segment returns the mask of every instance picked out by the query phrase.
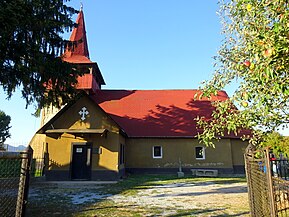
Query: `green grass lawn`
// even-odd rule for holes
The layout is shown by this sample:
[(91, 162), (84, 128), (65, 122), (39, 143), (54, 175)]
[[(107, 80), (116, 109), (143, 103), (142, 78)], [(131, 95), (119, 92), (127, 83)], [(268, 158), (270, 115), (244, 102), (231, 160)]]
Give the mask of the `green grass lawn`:
[[(27, 208), (27, 217), (50, 216), (65, 216), (69, 217), (96, 216), (123, 216), (127, 217), (134, 216), (172, 216), (170, 217), (186, 216), (248, 216), (248, 205), (247, 203), (236, 210), (230, 207), (230, 201), (220, 201), (212, 207), (201, 207), (190, 209), (174, 207), (164, 208), (158, 206), (137, 204), (133, 202), (127, 203), (117, 203), (108, 196), (113, 195), (117, 195), (126, 198), (137, 198), (140, 191), (151, 190), (152, 194), (162, 197), (162, 192), (158, 195), (159, 187), (174, 184), (203, 185), (203, 183), (211, 184), (217, 187), (223, 188), (230, 184), (244, 184), (247, 180), (244, 178), (184, 178), (179, 179), (174, 175), (131, 175), (126, 179), (115, 184), (111, 184), (105, 185), (101, 188), (91, 188), (87, 189), (84, 187), (74, 188), (55, 188), (55, 186), (37, 187), (31, 187), (31, 192), (34, 196), (29, 197), (29, 202)], [(87, 194), (94, 194), (105, 195), (100, 199), (96, 199), (80, 204), (72, 204), (71, 195), (80, 195), (87, 191)], [(197, 197), (192, 196), (187, 199), (196, 202)], [(210, 199), (210, 194), (204, 192), (208, 194), (208, 202)], [(148, 197), (151, 195), (143, 195)], [(194, 192), (187, 192), (193, 194)]]

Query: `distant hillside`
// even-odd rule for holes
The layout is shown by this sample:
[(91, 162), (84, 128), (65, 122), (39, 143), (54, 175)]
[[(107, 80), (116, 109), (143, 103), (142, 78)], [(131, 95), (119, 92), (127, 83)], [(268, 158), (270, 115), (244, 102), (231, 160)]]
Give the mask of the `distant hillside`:
[(19, 152), (24, 151), (27, 147), (22, 145), (15, 147), (16, 146), (7, 145), (5, 144), (4, 146), (7, 151), (15, 152)]

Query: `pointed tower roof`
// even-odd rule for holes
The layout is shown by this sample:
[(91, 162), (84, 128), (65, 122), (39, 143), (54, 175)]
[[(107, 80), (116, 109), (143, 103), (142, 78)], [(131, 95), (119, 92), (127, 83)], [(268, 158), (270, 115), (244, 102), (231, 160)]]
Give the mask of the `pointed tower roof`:
[(89, 59), (89, 54), (86, 34), (84, 18), (84, 14), (81, 6), (76, 22), (77, 26), (74, 28), (70, 37), (70, 42), (67, 47), (63, 55), (61, 56), (62, 60), (73, 64), (77, 65), (78, 69), (83, 71), (84, 75), (78, 77), (78, 82), (77, 89), (81, 89), (86, 90), (94, 94), (96, 90), (101, 89), (101, 85), (106, 85), (102, 75), (97, 63), (93, 62)]
[(71, 42), (67, 47), (64, 54), (62, 56), (63, 60), (67, 62), (79, 64), (77, 63), (92, 63), (92, 62), (89, 58), (89, 54), (87, 40), (85, 27), (84, 16), (81, 6), (76, 22), (77, 26), (74, 28), (70, 37), (70, 42)]

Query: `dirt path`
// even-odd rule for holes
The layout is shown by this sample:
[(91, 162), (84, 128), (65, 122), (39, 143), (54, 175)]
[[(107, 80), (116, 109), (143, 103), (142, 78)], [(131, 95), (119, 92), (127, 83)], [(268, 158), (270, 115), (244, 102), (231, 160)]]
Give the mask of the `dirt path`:
[(183, 183), (155, 186), (150, 189), (138, 190), (138, 194), (131, 196), (115, 195), (110, 197), (110, 199), (117, 203), (134, 204), (145, 206), (149, 206), (158, 207), (164, 209), (176, 208), (181, 209), (197, 209), (201, 207), (205, 209), (210, 209), (212, 208), (224, 210), (229, 209), (228, 214), (235, 214), (239, 210), (246, 216), (245, 214), (247, 210), (248, 203), (247, 194), (247, 187), (245, 183), (223, 184), (215, 184), (212, 182), (207, 182), (203, 183), (192, 184), (188, 183)]
[[(40, 210), (36, 207), (41, 204), (41, 207), (45, 207), (47, 216), (172, 216), (241, 216), (249, 216), (247, 186), (245, 182), (223, 182), (206, 181), (204, 182), (194, 182), (162, 183), (149, 186), (140, 186), (117, 193), (109, 193), (113, 185), (72, 185), (48, 185), (32, 186), (30, 191), (29, 200), (31, 204), (30, 209), (30, 216), (34, 216), (34, 212), (39, 215)], [(67, 209), (74, 213), (73, 215), (65, 214), (60, 210)], [(137, 215), (127, 215), (133, 209)], [(106, 215), (106, 212), (112, 213)]]

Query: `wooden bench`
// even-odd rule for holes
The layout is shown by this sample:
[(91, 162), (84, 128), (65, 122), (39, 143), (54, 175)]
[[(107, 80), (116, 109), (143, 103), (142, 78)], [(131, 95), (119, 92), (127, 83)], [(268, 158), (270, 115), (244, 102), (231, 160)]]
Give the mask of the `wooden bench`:
[(193, 174), (193, 176), (196, 175), (194, 176), (211, 177), (217, 177), (218, 175), (218, 170), (206, 169), (194, 169), (196, 170), (191, 170)]

